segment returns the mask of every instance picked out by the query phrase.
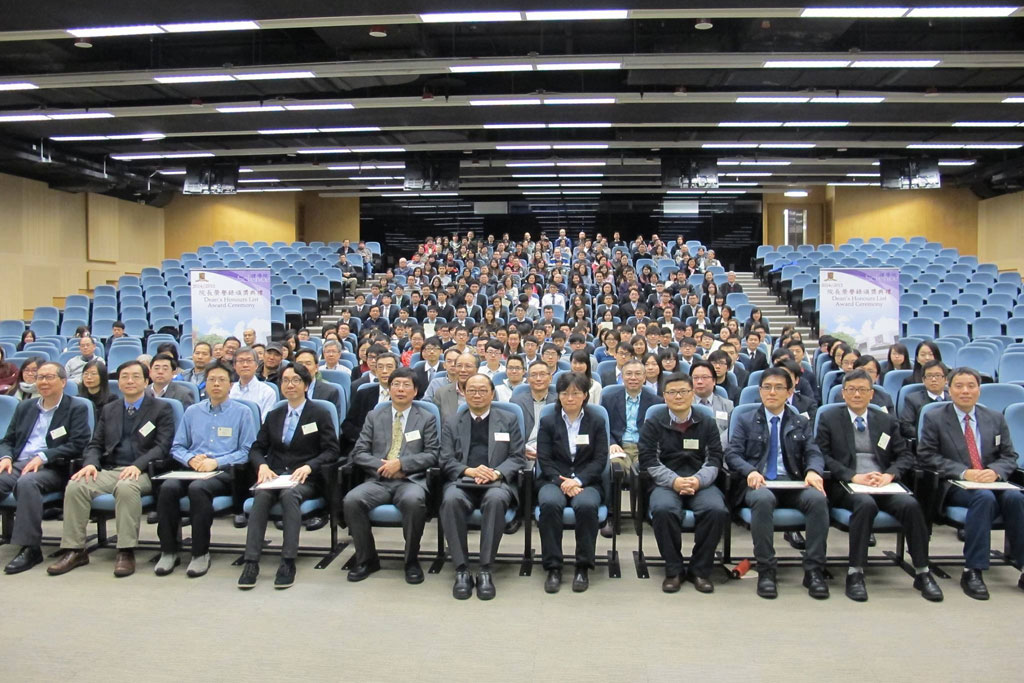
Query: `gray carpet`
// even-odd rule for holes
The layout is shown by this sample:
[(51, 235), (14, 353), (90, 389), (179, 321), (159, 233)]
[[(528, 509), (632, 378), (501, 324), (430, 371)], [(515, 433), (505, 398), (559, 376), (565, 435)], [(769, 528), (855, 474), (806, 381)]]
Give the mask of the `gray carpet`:
[[(928, 604), (911, 587), (911, 578), (897, 567), (872, 568), (868, 575), (869, 603), (855, 604), (842, 595), (845, 567), (833, 566), (832, 598), (822, 603), (811, 599), (800, 585), (801, 569), (780, 569), (780, 597), (772, 602), (754, 596), (755, 578), (718, 583), (715, 595), (699, 595), (689, 583), (675, 596), (660, 592), (661, 569), (652, 569), (651, 580), (637, 579), (632, 560), (635, 535), (620, 536), (623, 578), (611, 579), (599, 568), (587, 593), (574, 595), (567, 585), (554, 597), (543, 592), (544, 571), (537, 565), (531, 578), (519, 578), (517, 565), (500, 565), (495, 574), (498, 597), (491, 602), (453, 600), (451, 564), (419, 586), (405, 585), (399, 562), (385, 563), (385, 569), (359, 584), (348, 584), (340, 567), (353, 551), (349, 548), (325, 570), (314, 569), (315, 557), (299, 558), (296, 586), (281, 592), (272, 588), (278, 557), (265, 555), (258, 587), (245, 593), (235, 587), (240, 569), (230, 565), (237, 555), (216, 554), (209, 576), (186, 579), (183, 566), (164, 579), (153, 576), (150, 551), (140, 551), (137, 575), (122, 580), (112, 577), (113, 549), (95, 550), (91, 564), (62, 577), (47, 577), (43, 566), (17, 576), (0, 576), (6, 610), (0, 631), (5, 648), (2, 680), (112, 680), (121, 665), (132, 678), (153, 681), (256, 679), (388, 681), (678, 681), (708, 674), (720, 680), (838, 680), (947, 681), (1016, 676), (1024, 600), (1015, 569), (998, 566), (985, 574), (993, 598), (986, 603), (970, 600), (959, 590), (957, 565), (945, 565), (955, 579), (939, 581), (947, 597), (943, 604)], [(961, 549), (950, 529), (937, 529), (932, 553), (956, 553)], [(215, 541), (241, 541), (245, 534), (219, 519), (215, 525)], [(400, 530), (384, 529), (377, 533), (379, 547), (401, 548)], [(734, 555), (750, 553), (749, 533), (734, 526)], [(846, 554), (846, 535), (832, 530), (830, 553)], [(302, 535), (304, 545), (327, 544), (327, 529)], [(502, 550), (511, 553), (522, 549), (522, 533), (504, 538)], [(436, 526), (428, 526), (424, 549), (434, 545)], [(6, 564), (16, 549), (0, 546), (0, 562)], [(892, 546), (892, 537), (881, 536), (875, 552)], [(155, 539), (155, 526), (143, 526), (143, 539)], [(795, 553), (777, 536), (780, 555)], [(47, 522), (46, 534), (59, 534), (59, 523)], [(280, 533), (272, 529), (267, 537), (279, 542)], [(656, 550), (649, 532), (644, 547)], [(571, 531), (564, 542), (572, 553)], [(600, 539), (599, 553), (611, 545)]]

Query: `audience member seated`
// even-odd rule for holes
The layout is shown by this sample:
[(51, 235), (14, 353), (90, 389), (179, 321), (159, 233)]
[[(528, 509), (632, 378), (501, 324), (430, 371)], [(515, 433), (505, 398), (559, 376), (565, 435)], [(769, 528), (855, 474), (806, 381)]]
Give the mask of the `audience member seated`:
[(277, 390), (269, 383), (259, 381), (255, 375), (258, 364), (256, 353), (252, 348), (244, 347), (235, 352), (234, 363), (234, 370), (237, 374), (238, 380), (232, 385), (229, 396), (231, 398), (251, 401), (259, 407), (262, 422), (274, 407), (278, 400)]
[(19, 368), (13, 363), (6, 361), (6, 351), (0, 346), (0, 395), (7, 395), (17, 384), (18, 380)]
[(80, 355), (74, 357), (68, 360), (64, 367), (68, 376), (68, 380), (77, 384), (81, 379), (82, 372), (86, 364), (96, 358), (95, 353), (96, 346), (92, 338), (88, 336), (83, 336), (79, 340)]
[(166, 353), (159, 353), (154, 357), (149, 366), (151, 384), (145, 389), (148, 395), (157, 397), (177, 400), (182, 403), (185, 409), (194, 404), (194, 394), (180, 382), (173, 382), (178, 366), (174, 357)]
[(907, 439), (917, 440), (919, 419), (922, 408), (928, 404), (939, 401), (950, 401), (950, 396), (947, 386), (948, 369), (941, 361), (933, 360), (925, 363), (923, 367), (923, 390), (911, 392), (905, 396), (903, 407), (899, 414), (902, 436)]
[(356, 443), (365, 427), (366, 419), (373, 411), (376, 406), (390, 400), (390, 377), (395, 372), (397, 364), (397, 357), (390, 353), (383, 353), (374, 360), (375, 375), (378, 381), (375, 389), (367, 389), (357, 392), (342, 426), (343, 441), (347, 449)]
[(474, 353), (467, 351), (459, 354), (455, 362), (455, 381), (437, 390), (433, 397), (433, 401), (437, 406), (440, 412), (442, 424), (446, 424), (454, 419), (459, 407), (465, 403), (465, 385), (470, 376), (477, 373), (480, 362)]
[(534, 460), (537, 456), (537, 443), (541, 411), (545, 405), (555, 402), (557, 395), (551, 384), (552, 373), (550, 367), (541, 360), (537, 360), (529, 366), (527, 382), (530, 390), (512, 397), (511, 402), (516, 403), (523, 411), (526, 436), (524, 450), (526, 459)]

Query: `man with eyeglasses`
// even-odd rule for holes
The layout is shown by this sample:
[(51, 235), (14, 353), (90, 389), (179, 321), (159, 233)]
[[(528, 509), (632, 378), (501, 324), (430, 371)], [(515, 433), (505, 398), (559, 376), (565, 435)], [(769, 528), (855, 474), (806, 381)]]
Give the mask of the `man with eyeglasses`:
[(719, 431), (720, 441), (724, 445), (728, 440), (728, 426), (734, 407), (733, 401), (721, 396), (714, 391), (716, 384), (715, 380), (716, 372), (711, 364), (702, 360), (697, 360), (691, 365), (689, 374), (693, 381), (694, 395), (693, 401), (707, 408), (712, 412)]
[(506, 377), (501, 383), (496, 386), (496, 399), (500, 401), (507, 402), (511, 400), (513, 390), (524, 382), (525, 370), (525, 364), (521, 355), (511, 355), (506, 362), (505, 369)]
[[(662, 590), (667, 593), (679, 592), (683, 576), (693, 582), (698, 592), (709, 593), (715, 591), (710, 576), (716, 548), (728, 523), (729, 515), (724, 496), (715, 483), (723, 463), (723, 450), (716, 421), (712, 415), (693, 408), (694, 379), (678, 372), (665, 378), (663, 393), (668, 410), (648, 418), (641, 429), (639, 447), (639, 462), (641, 469), (646, 470), (653, 480), (649, 495), (653, 529), (660, 553), (666, 563)], [(695, 542), (690, 570), (686, 573), (681, 551), (682, 524), (686, 509), (692, 510), (696, 518)]]
[(19, 402), (0, 446), (0, 501), (13, 492), (17, 502), (11, 543), (22, 548), (4, 569), (6, 574), (16, 574), (30, 569), (44, 560), (41, 550), (43, 503), (44, 494), (61, 491), (66, 481), (66, 464), (69, 458), (77, 457), (89, 441), (88, 408), (83, 402), (72, 402), (72, 397), (64, 393), (67, 380), (66, 369), (57, 363), (47, 362), (40, 365), (36, 377), (36, 386), (40, 397), (36, 400), (27, 400)]
[(366, 419), (376, 406), (390, 400), (390, 377), (396, 370), (398, 366), (398, 359), (394, 354), (384, 353), (377, 357), (375, 368), (378, 383), (365, 385), (364, 390), (358, 391), (344, 421), (341, 426), (342, 435), (345, 449), (355, 444), (365, 426)]
[(622, 367), (622, 391), (614, 390), (602, 395), (601, 404), (607, 411), (611, 438), (609, 446), (610, 457), (623, 459), (629, 467), (638, 460), (638, 444), (647, 411), (650, 406), (662, 403), (662, 399), (654, 392), (644, 387), (646, 378), (644, 363), (633, 358)]
[(865, 370), (855, 369), (844, 377), (842, 388), (845, 409), (824, 409), (818, 420), (816, 439), (832, 477), (829, 488), (829, 498), (836, 507), (850, 510), (849, 529), (849, 566), (846, 581), (846, 594), (852, 601), (863, 602), (868, 599), (864, 576), (868, 552), (868, 543), (874, 521), (880, 510), (896, 518), (904, 528), (915, 573), (914, 586), (928, 601), (941, 602), (944, 596), (929, 569), (929, 532), (923, 511), (916, 498), (910, 492), (889, 494), (853, 493), (845, 483), (871, 487), (883, 487), (900, 480), (911, 471), (915, 463), (914, 457), (900, 433), (898, 423), (893, 415), (869, 408), (874, 392), (872, 378)]
[(540, 413), (545, 405), (555, 402), (557, 395), (551, 384), (552, 373), (549, 366), (540, 359), (530, 365), (527, 377), (529, 391), (520, 393), (512, 397), (511, 402), (518, 404), (523, 411), (526, 436), (525, 454), (528, 459), (536, 459), (537, 451), (537, 437), (540, 419)]
[[(733, 432), (725, 452), (726, 465), (743, 481), (736, 482), (734, 504), (748, 506), (751, 512), (751, 530), (758, 573), (757, 594), (766, 600), (777, 597), (776, 569), (777, 565), (774, 546), (774, 511), (777, 506), (799, 508), (805, 517), (806, 547), (803, 563), (805, 573), (803, 583), (812, 598), (825, 600), (829, 595), (829, 587), (824, 575), (829, 517), (829, 510), (823, 482), (824, 462), (821, 452), (814, 440), (810, 421), (786, 406), (793, 389), (793, 379), (783, 368), (767, 368), (761, 376), (759, 386), (762, 407), (733, 418)], [(779, 480), (803, 481), (803, 488), (773, 488), (771, 483)]]
[(905, 397), (903, 407), (899, 412), (899, 416), (902, 436), (907, 439), (917, 440), (919, 416), (923, 407), (931, 403), (950, 400), (950, 395), (947, 388), (947, 380), (948, 368), (939, 360), (929, 360), (923, 366), (923, 390), (911, 392)]
[(467, 351), (458, 356), (455, 362), (455, 371), (456, 381), (438, 390), (433, 397), (433, 401), (437, 406), (441, 415), (443, 425), (454, 419), (459, 407), (465, 403), (465, 396), (464, 392), (466, 382), (472, 375), (476, 374), (479, 366), (478, 357), (471, 352)]
[(269, 383), (261, 382), (255, 377), (258, 366), (258, 359), (255, 351), (248, 347), (243, 347), (235, 352), (234, 368), (239, 380), (233, 384), (230, 391), (229, 398), (247, 400), (256, 404), (260, 408), (261, 421), (265, 419), (278, 400), (278, 393)]

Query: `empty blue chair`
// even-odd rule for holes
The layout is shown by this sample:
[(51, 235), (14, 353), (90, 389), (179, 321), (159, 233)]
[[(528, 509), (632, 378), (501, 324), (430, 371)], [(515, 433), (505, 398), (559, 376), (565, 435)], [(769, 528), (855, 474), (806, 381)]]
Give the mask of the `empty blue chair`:
[(935, 321), (941, 320), (945, 315), (945, 309), (941, 306), (928, 304), (924, 304), (917, 309), (917, 317)]
[(1024, 339), (1024, 317), (1012, 317), (1007, 321), (1006, 328), (1007, 335), (1019, 341)]
[(989, 317), (978, 317), (972, 323), (972, 337), (991, 337), (1003, 335), (1002, 322), (1000, 319)]
[(965, 319), (971, 321), (978, 317), (978, 310), (972, 306), (961, 304), (956, 304), (949, 308), (947, 316)]
[(926, 305), (934, 305), (939, 307), (943, 310), (948, 310), (953, 305), (954, 301), (953, 296), (947, 293), (936, 291), (927, 297)]
[(1010, 405), (1016, 403), (1024, 403), (1024, 387), (1018, 384), (1006, 383), (989, 383), (981, 385), (981, 391), (979, 402), (990, 409), (1002, 412)]
[(967, 346), (960, 349), (957, 354), (956, 361), (956, 366), (965, 366), (973, 368), (983, 376), (990, 378), (994, 378), (997, 373), (997, 354), (993, 349), (980, 346)]
[(896, 397), (905, 379), (913, 374), (913, 370), (891, 370), (884, 375), (882, 383), (883, 390), (892, 397)]
[(906, 332), (907, 336), (922, 336), (930, 338), (935, 336), (935, 330), (936, 324), (933, 319), (925, 318), (915, 318), (907, 321)]
[(1010, 316), (1010, 308), (1000, 304), (987, 304), (982, 306), (979, 312), (980, 317), (990, 318), (994, 318), (1005, 322)]
[(939, 320), (939, 337), (946, 337), (952, 335), (958, 335), (969, 336), (969, 325), (967, 320), (963, 318), (954, 317), (950, 317)]
[(900, 299), (900, 304), (908, 306), (915, 310), (924, 304), (924, 300), (922, 295), (910, 292), (903, 294)]
[(959, 304), (971, 306), (979, 310), (984, 303), (982, 295), (970, 293), (964, 293), (957, 299), (957, 303)]

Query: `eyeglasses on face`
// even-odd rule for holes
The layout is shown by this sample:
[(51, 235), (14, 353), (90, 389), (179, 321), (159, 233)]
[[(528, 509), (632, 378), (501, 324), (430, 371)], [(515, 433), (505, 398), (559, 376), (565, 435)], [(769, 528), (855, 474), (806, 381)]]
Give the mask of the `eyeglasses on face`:
[(671, 390), (665, 390), (663, 394), (667, 397), (684, 397), (689, 395), (694, 392), (690, 389), (675, 389)]

